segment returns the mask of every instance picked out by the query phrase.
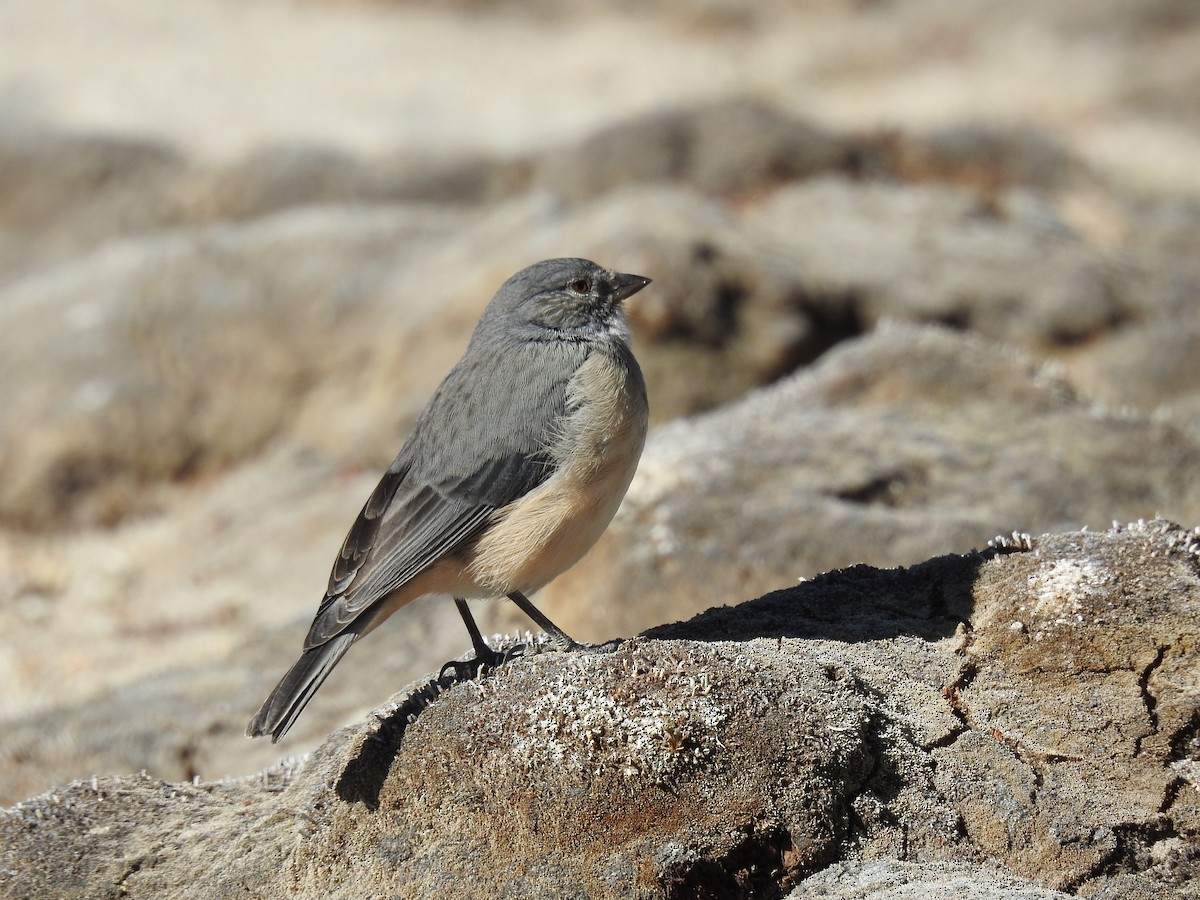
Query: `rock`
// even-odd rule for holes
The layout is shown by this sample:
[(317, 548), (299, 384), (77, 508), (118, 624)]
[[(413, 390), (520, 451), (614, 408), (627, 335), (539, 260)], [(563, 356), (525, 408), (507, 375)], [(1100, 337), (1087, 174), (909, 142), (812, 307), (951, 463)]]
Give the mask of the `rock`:
[(1003, 195), (999, 201), (950, 185), (856, 184), (825, 177), (779, 190), (757, 210), (748, 223), (763, 242), (788, 246), (791, 263), (807, 283), (853, 299), (856, 320), (869, 324), (886, 315), (974, 330), (1035, 348), (1080, 342), (1128, 317), (1135, 300), (1118, 293), (1108, 263), (1067, 228), (1049, 206), (1020, 193)]
[[(1200, 610), (1200, 533), (1157, 521), (1108, 531), (999, 541), (995, 550), (933, 559), (908, 569), (853, 568), (649, 633), (609, 653), (540, 653), (510, 662), (487, 678), (436, 689), (419, 682), (361, 724), (336, 732), (313, 756), (238, 782), (186, 785), (128, 776), (75, 783), (12, 807), (0, 815), (0, 868), (7, 892), (24, 896), (210, 896), (249, 891), (265, 896), (431, 896), (453, 889), (494, 890), (499, 877), (510, 896), (668, 897), (754, 896), (820, 886), (839, 896), (926, 896), (980, 879), (987, 896), (1013, 896), (1023, 880), (1047, 889), (1093, 894), (1121, 872), (1121, 896), (1187, 897), (1200, 868), (1195, 736), (1200, 707), (1196, 651), (1188, 630)], [(985, 857), (1000, 873), (958, 869)], [(916, 868), (870, 868), (885, 859)]]
[(300, 144), (270, 145), (250, 150), (243, 157), (220, 163), (191, 159), (178, 149), (148, 139), (73, 132), (0, 114), (0, 284), (89, 253), (106, 242), (178, 228), (258, 218), (307, 207), (386, 206), (405, 202), (460, 206), (497, 202), (529, 187), (532, 163), (524, 156), (401, 151), (369, 157), (330, 147)]
[(1164, 315), (1135, 326), (1130, 326), (1102, 341), (1083, 349), (1063, 363), (1072, 379), (1092, 396), (1116, 409), (1127, 408), (1151, 411), (1179, 425), (1190, 424), (1193, 430), (1200, 428), (1200, 355), (1196, 351), (1200, 344), (1200, 318), (1168, 316)]
[[(591, 554), (539, 594), (539, 604), (568, 632), (596, 639), (629, 634), (719, 602), (740, 590), (759, 592), (863, 560), (875, 565), (910, 564), (944, 548), (978, 546), (997, 531), (1103, 527), (1112, 519), (1170, 515), (1184, 521), (1200, 521), (1200, 482), (1185, 475), (1200, 468), (1200, 440), (1161, 418), (1102, 409), (1075, 394), (1067, 382), (1020, 353), (943, 329), (891, 324), (829, 352), (811, 369), (708, 415), (669, 424), (653, 432), (623, 508)], [(517, 617), (495, 620), (511, 627)]]
[(474, 205), (499, 201), (529, 186), (531, 164), (526, 158), (450, 153), (436, 155), (399, 151), (370, 159), (320, 146), (284, 144), (259, 148), (241, 159), (222, 166), (198, 167), (177, 189), (176, 203), (189, 220), (199, 221), (254, 218), (289, 209), (310, 206), (381, 206), (403, 203)]
[[(1105, 399), (1142, 405), (1165, 399), (1184, 417), (1200, 402), (1187, 366), (1197, 330), (1194, 212), (1188, 204), (1125, 204), (1118, 230), (1128, 234), (1128, 260), (1102, 249), (1067, 222), (1045, 184), (1014, 174), (986, 191), (955, 178), (923, 184), (855, 180), (844, 175), (858, 139), (833, 136), (760, 103), (733, 100), (638, 120), (539, 159), (399, 156), (372, 161), (313, 147), (269, 147), (221, 169), (199, 169), (155, 146), (87, 145), (103, 187), (87, 209), (67, 206), (62, 217), (91, 216), (112, 226), (105, 234), (24, 209), (19, 191), (10, 215), (28, 218), (31, 247), (57, 227), (93, 248), (65, 262), (36, 258), (25, 277), (0, 284), (0, 372), (11, 394), (0, 412), (0, 441), (13, 448), (0, 459), (0, 521), (42, 529), (51, 523), (108, 524), (157, 507), (162, 485), (227, 468), (287, 433), (354, 465), (385, 465), (425, 397), (458, 355), (478, 312), (502, 280), (531, 259), (578, 253), (652, 276), (657, 286), (630, 308), (656, 422), (704, 411), (785, 376), (888, 318), (947, 324), (1060, 357)], [(72, 175), (55, 155), (37, 156), (45, 136), (23, 150), (34, 184)], [(985, 158), (1024, 159), (994, 135), (973, 133)], [(1175, 329), (1158, 360), (1149, 360), (1163, 322)], [(1148, 370), (1150, 361), (1170, 371), (1167, 396)], [(131, 218), (103, 213), (105, 202), (141, 211)], [(678, 140), (682, 157), (649, 149)], [(578, 187), (576, 201), (559, 204), (546, 186), (565, 196)], [(728, 192), (750, 192), (736, 207), (723, 201)], [(727, 147), (727, 132), (753, 145)], [(609, 169), (596, 161), (617, 154)]]
[(172, 225), (166, 202), (174, 185), (187, 174), (188, 166), (183, 154), (168, 145), (146, 138), (73, 132), (8, 116), (0, 118), (0, 283), (27, 274), (42, 265), (63, 260), (113, 236)]
[(1200, 202), (1188, 197), (1169, 197), (1158, 202), (1130, 201), (1123, 204), (1117, 222), (1127, 236), (1123, 272), (1129, 292), (1140, 298), (1139, 312), (1123, 326), (1064, 355), (1061, 362), (1087, 393), (1112, 405), (1159, 411), (1174, 421), (1200, 426), (1200, 372), (1197, 367), (1200, 327), (1196, 299), (1200, 294)]
[[(9, 449), (0, 462), (0, 516), (36, 527), (67, 520), (112, 522), (144, 507), (156, 482), (212, 471), (259, 451), (294, 420), (296, 405), (312, 393), (324, 399), (331, 368), (352, 370), (369, 377), (374, 370), (362, 360), (363, 334), (384, 327), (398, 312), (387, 294), (388, 280), (405, 258), (446, 232), (456, 217), (409, 210), (346, 213), (311, 210), (243, 225), (218, 226), (190, 233), (110, 244), (79, 261), (11, 286), (0, 304), (0, 376), (9, 387), (0, 417), (0, 438)], [(443, 298), (416, 294), (407, 306), (407, 320), (414, 324), (427, 304)], [(348, 377), (336, 390), (370, 392)], [(326, 429), (343, 424), (333, 413), (323, 421)]]
[[(741, 592), (759, 593), (853, 563), (906, 566), (952, 546), (965, 551), (1000, 531), (1103, 527), (1113, 517), (1168, 515), (1200, 522), (1195, 471), (1200, 453), (1197, 437), (1158, 418), (1102, 409), (1075, 395), (1062, 378), (1015, 351), (943, 329), (892, 324), (826, 355), (810, 370), (721, 411), (654, 429), (624, 508), (591, 555), (536, 596), (539, 606), (580, 640), (606, 640), (694, 614)], [(9, 690), (5, 727), (0, 730), (0, 800), (11, 801), (80, 775), (145, 769), (160, 778), (217, 777), (253, 770), (267, 760), (240, 732), (267, 689), (293, 659), (344, 533), (377, 477), (372, 469), (342, 470), (334, 460), (288, 442), (163, 500), (171, 515), (128, 521), (101, 535), (60, 536), (52, 551), (32, 541), (12, 542), (0, 588), (0, 607), (9, 611), (2, 673)], [(448, 603), (435, 599), (405, 610), (354, 650), (297, 726), (287, 745), (297, 753), (419, 673), (467, 649), (466, 635)], [(527, 630), (531, 624), (510, 603), (483, 603), (475, 614), (489, 631)]]
[(534, 184), (576, 201), (598, 196), (623, 186), (644, 182), (678, 182), (690, 184), (704, 193), (723, 195), (749, 192), (820, 172), (849, 168), (851, 160), (851, 144), (810, 122), (749, 98), (736, 97), (686, 108), (650, 114), (601, 129), (576, 146), (554, 148), (538, 162)]
[(1031, 881), (1015, 878), (1000, 870), (961, 864), (909, 863), (881, 859), (867, 862), (837, 863), (802, 881), (788, 896), (789, 900), (802, 900), (815, 896), (837, 900), (984, 900), (1061, 900), (1072, 895), (1039, 887)]
[(1064, 145), (1043, 131), (1028, 127), (1005, 127), (995, 123), (975, 122), (949, 126), (924, 133), (885, 135), (882, 141), (883, 159), (867, 163), (869, 170), (879, 173), (881, 169), (903, 181), (930, 181), (958, 183), (985, 192), (1021, 185), (1052, 191), (1064, 189), (1084, 174), (1083, 167)]

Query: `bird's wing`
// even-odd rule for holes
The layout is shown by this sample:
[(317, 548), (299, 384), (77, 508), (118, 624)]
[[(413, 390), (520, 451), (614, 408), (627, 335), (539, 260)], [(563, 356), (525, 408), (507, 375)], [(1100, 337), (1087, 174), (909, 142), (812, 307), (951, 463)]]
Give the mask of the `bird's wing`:
[[(306, 649), (324, 643), (343, 631), (374, 603), (405, 584), (441, 558), (475, 536), (484, 527), (493, 511), (503, 505), (502, 493), (517, 498), (547, 478), (553, 469), (547, 461), (522, 455), (490, 460), (469, 478), (435, 485), (404, 485), (404, 470), (386, 473), (349, 532), (333, 568), (327, 591), (305, 642)], [(507, 490), (497, 492), (496, 485), (503, 484)]]
[[(541, 381), (527, 378), (511, 359), (508, 365), (494, 366), (491, 372), (512, 372), (510, 390), (492, 383), (490, 395), (509, 399), (484, 410), (467, 401), (462, 381), (472, 374), (454, 370), (432, 398), (404, 448), (373, 491), (346, 538), (332, 570), (327, 589), (304, 645), (315, 647), (348, 630), (372, 606), (484, 529), (492, 513), (533, 489), (552, 475), (555, 468), (545, 438), (554, 433), (567, 405), (566, 377)], [(570, 375), (578, 365), (569, 359), (554, 371)], [(435, 418), (439, 428), (422, 427)]]

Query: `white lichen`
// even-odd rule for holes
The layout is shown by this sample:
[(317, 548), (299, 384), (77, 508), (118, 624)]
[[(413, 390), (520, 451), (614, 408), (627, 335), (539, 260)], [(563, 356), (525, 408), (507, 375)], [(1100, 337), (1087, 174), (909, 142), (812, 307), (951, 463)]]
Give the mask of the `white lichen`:
[(1035, 618), (1050, 620), (1059, 625), (1082, 621), (1085, 604), (1092, 607), (1096, 599), (1107, 594), (1118, 581), (1117, 576), (1101, 563), (1088, 559), (1057, 559), (1029, 576), (1030, 595), (1033, 601), (1030, 611)]
[(687, 770), (699, 766), (721, 746), (718, 731), (729, 715), (711, 696), (713, 686), (710, 674), (702, 669), (704, 662), (683, 657), (654, 663), (633, 652), (589, 672), (582, 671), (590, 662), (585, 656), (562, 668), (550, 687), (537, 695), (524, 711), (525, 728), (516, 746), (525, 769), (552, 767), (597, 775), (615, 771), (629, 778), (649, 778), (658, 783), (670, 783)]

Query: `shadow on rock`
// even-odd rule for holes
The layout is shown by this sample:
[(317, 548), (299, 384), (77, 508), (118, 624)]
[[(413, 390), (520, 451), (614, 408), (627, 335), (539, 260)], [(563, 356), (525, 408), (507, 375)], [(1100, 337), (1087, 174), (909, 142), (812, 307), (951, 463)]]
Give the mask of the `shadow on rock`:
[(471, 663), (459, 665), (448, 663), (439, 676), (427, 679), (406, 695), (404, 700), (392, 709), (384, 708), (376, 712), (378, 728), (368, 732), (356, 752), (346, 764), (336, 786), (337, 795), (346, 802), (362, 802), (371, 810), (378, 809), (380, 793), (401, 744), (408, 725), (446, 690), (453, 685), (471, 680), (478, 676), (479, 668)]
[(1004, 547), (966, 554), (941, 556), (912, 567), (883, 569), (863, 565), (832, 571), (792, 588), (776, 591), (734, 607), (727, 606), (712, 608), (686, 621), (658, 626), (643, 632), (645, 637), (662, 640), (739, 641), (768, 637), (836, 640), (849, 643), (912, 636), (932, 641), (951, 636), (961, 624), (969, 622), (973, 611), (973, 589), (981, 564), (1002, 553), (1017, 552), (1017, 548)]

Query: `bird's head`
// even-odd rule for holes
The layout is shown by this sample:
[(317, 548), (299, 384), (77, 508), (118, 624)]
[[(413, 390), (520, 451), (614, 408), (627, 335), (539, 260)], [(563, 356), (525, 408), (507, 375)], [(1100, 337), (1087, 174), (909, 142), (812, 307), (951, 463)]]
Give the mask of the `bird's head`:
[(520, 271), (507, 280), (488, 305), (476, 333), (477, 338), (501, 328), (502, 333), (530, 340), (587, 340), (607, 336), (618, 336), (628, 341), (628, 329), (621, 303), (649, 284), (651, 279), (642, 276), (620, 273), (604, 268), (589, 260), (577, 258), (560, 258), (539, 262)]

